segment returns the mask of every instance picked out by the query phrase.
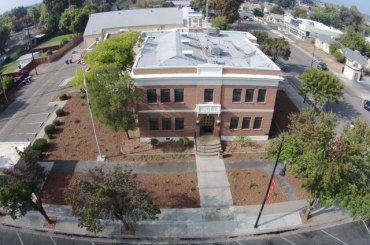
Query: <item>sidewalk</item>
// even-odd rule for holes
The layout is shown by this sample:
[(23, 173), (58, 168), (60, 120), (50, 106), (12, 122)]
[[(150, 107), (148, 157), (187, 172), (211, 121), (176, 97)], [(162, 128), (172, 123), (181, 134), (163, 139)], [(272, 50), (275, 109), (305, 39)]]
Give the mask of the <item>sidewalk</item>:
[[(259, 222), (259, 226), (255, 230), (254, 225), (261, 205), (239, 206), (233, 206), (229, 208), (205, 208), (183, 209), (163, 209), (157, 220), (138, 221), (135, 237), (162, 237), (191, 238), (246, 235), (265, 233), (297, 229), (307, 226), (321, 225), (350, 220), (348, 216), (340, 211), (335, 209), (319, 209), (313, 212), (313, 217), (310, 219), (308, 224), (303, 224), (299, 215), (299, 211), (305, 208), (307, 203), (303, 200), (266, 205)], [(52, 217), (57, 217), (57, 222), (54, 229), (43, 228), (44, 221), (43, 217), (37, 212), (29, 212), (23, 217), (13, 221), (9, 216), (0, 217), (0, 223), (4, 225), (19, 227), (42, 231), (65, 234), (97, 236), (102, 237), (117, 237), (121, 235), (121, 223), (108, 221), (103, 223), (105, 228), (103, 232), (96, 234), (89, 232), (82, 228), (78, 227), (78, 218), (72, 217), (70, 207), (61, 205), (45, 205), (46, 212)]]

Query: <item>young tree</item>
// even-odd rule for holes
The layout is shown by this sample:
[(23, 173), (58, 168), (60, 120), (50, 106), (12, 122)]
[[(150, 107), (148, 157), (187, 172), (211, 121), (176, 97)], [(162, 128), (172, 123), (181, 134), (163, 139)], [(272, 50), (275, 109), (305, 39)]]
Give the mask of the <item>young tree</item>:
[(44, 168), (40, 166), (37, 162), (39, 158), (40, 152), (33, 150), (30, 146), (22, 152), (18, 151), (21, 158), (20, 162), (11, 169), (5, 171), (5, 177), (1, 185), (0, 192), (0, 204), (10, 215), (14, 219), (25, 215), (29, 211), (38, 211), (45, 219), (50, 224), (54, 223), (49, 217), (43, 207), (42, 196), (42, 186), (48, 175), (44, 172)]
[(103, 172), (102, 168), (96, 168), (89, 171), (88, 174), (79, 179), (74, 182), (70, 195), (66, 199), (67, 203), (72, 206), (73, 215), (79, 217), (79, 227), (85, 227), (89, 231), (97, 233), (103, 230), (102, 219), (118, 220), (122, 222), (126, 230), (133, 230), (137, 220), (144, 219), (155, 219), (156, 215), (160, 213), (160, 209), (155, 205), (149, 195), (142, 190), (135, 174), (130, 171), (124, 170), (120, 167), (116, 167), (112, 172), (108, 173)]
[(329, 72), (324, 71), (314, 68), (312, 68), (307, 70), (299, 77), (302, 82), (301, 87), (302, 92), (312, 97), (315, 107), (321, 110), (326, 102), (337, 102), (343, 97), (343, 93), (344, 85), (336, 76)]
[(253, 10), (253, 15), (257, 17), (261, 17), (261, 19), (264, 15), (263, 11), (260, 9), (257, 8)]
[[(289, 167), (295, 174), (301, 178), (303, 186), (309, 194), (308, 205), (305, 215), (308, 219), (311, 210), (317, 203), (319, 198), (326, 196), (325, 187), (323, 180), (326, 174), (331, 174), (328, 170), (326, 162), (328, 158), (327, 153), (331, 146), (332, 141), (335, 135), (336, 120), (334, 114), (323, 112), (318, 116), (313, 107), (305, 109), (300, 115), (295, 114), (290, 117), (291, 123), (286, 134), (284, 132), (284, 142), (280, 156), (281, 160), (287, 163)], [(271, 159), (275, 158), (278, 152), (279, 140), (273, 140), (268, 149), (268, 155)]]
[(225, 16), (219, 16), (212, 19), (212, 27), (217, 27), (221, 29), (222, 30), (226, 30), (230, 28), (230, 27)]
[(288, 60), (291, 54), (289, 42), (284, 38), (269, 38), (262, 44), (261, 49), (266, 55), (270, 56), (273, 61), (277, 61), (280, 57), (286, 60)]
[(257, 42), (260, 46), (261, 45), (263, 44), (269, 40), (269, 36), (267, 32), (263, 31), (255, 31), (251, 33), (257, 38)]

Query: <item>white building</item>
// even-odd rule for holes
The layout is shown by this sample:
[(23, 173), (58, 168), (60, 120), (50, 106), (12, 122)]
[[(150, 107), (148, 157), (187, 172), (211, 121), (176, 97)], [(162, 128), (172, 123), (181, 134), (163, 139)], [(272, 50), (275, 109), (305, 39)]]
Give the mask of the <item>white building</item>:
[(342, 48), (341, 51), (346, 58), (346, 61), (343, 73), (347, 78), (352, 80), (355, 81), (360, 81), (362, 76), (363, 76), (365, 71), (369, 71), (370, 66), (370, 62), (368, 58), (361, 55), (359, 51), (356, 50), (354, 51), (348, 48)]
[(338, 43), (332, 36), (324, 35), (320, 35), (319, 33), (315, 39), (315, 46), (320, 49), (324, 51), (325, 53), (330, 54), (330, 46), (333, 44)]

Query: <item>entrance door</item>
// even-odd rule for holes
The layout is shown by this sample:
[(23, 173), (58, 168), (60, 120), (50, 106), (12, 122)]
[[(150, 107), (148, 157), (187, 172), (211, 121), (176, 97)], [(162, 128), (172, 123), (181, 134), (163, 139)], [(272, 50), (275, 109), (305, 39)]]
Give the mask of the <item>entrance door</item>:
[(212, 116), (205, 116), (201, 118), (200, 123), (200, 132), (201, 134), (206, 133), (211, 133), (213, 132), (214, 124), (214, 117)]

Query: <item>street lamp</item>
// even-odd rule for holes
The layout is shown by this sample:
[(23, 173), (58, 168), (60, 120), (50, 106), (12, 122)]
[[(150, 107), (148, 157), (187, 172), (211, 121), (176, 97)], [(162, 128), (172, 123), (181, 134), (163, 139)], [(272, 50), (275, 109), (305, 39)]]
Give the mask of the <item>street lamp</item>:
[[(278, 153), (274, 167), (270, 179), (266, 193), (260, 210), (255, 224), (254, 227), (254, 228), (258, 228), (258, 223), (266, 202), (271, 186), (272, 182), (276, 169), (280, 156), (281, 151), (284, 139), (284, 136), (282, 136), (279, 147), (278, 152)], [(282, 171), (283, 174), (285, 175), (286, 166), (285, 166)]]

